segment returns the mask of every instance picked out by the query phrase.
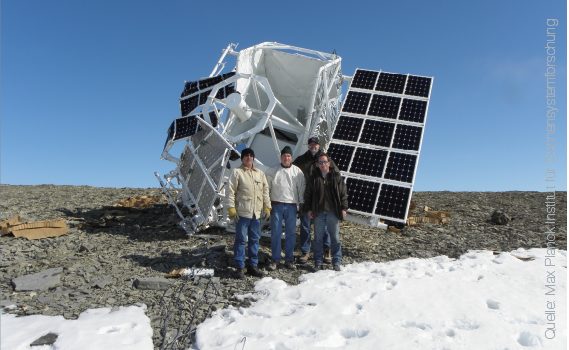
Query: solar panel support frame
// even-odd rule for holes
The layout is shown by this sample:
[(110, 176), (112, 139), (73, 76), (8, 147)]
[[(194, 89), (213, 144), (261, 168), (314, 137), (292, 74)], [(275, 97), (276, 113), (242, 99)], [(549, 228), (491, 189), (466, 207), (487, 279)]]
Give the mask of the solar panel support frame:
[(233, 49), (237, 47), (239, 45), (237, 44), (231, 43), (222, 51), (222, 55), (221, 57), (208, 77), (212, 77), (218, 75), (222, 71), (226, 64), (223, 60), (227, 54), (233, 52)]
[[(298, 145), (295, 154), (303, 154), (307, 149), (307, 141), (314, 133), (320, 121), (317, 118), (323, 115), (328, 127), (328, 138), (323, 145), (326, 148), (332, 136), (332, 132), (338, 119), (334, 122), (330, 118), (333, 113), (331, 106), (331, 101), (329, 95), (333, 86), (331, 80), (337, 80), (341, 81), (340, 87), (337, 92), (337, 96), (334, 100), (341, 106), (342, 102), (341, 84), (345, 81), (341, 72), (341, 57), (336, 58), (320, 68), (316, 74), (316, 83), (311, 98), (310, 107), (307, 114), (307, 119), (305, 131), (302, 141)], [(322, 100), (318, 101), (317, 95), (322, 83), (323, 92)], [(327, 74), (333, 68), (333, 73)]]

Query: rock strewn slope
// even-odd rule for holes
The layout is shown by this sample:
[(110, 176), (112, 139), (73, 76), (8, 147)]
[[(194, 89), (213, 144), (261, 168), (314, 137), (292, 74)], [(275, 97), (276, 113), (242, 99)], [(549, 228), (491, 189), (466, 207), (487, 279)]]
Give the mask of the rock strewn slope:
[[(63, 217), (71, 229), (66, 235), (33, 241), (3, 235), (1, 243), (2, 261), (0, 267), (3, 304), (14, 302), (18, 307), (10, 311), (23, 315), (41, 314), (58, 315), (73, 319), (88, 308), (128, 306), (139, 302), (146, 303), (154, 331), (154, 341), (157, 348), (162, 345), (165, 310), (175, 311), (172, 320), (192, 329), (217, 308), (248, 306), (251, 299), (233, 297), (253, 292), (255, 278), (249, 277), (244, 281), (233, 280), (232, 255), (233, 235), (212, 227), (191, 238), (169, 219), (175, 219), (174, 209), (167, 203), (160, 189), (102, 188), (83, 186), (58, 186), (50, 185), (22, 186), (0, 185), (2, 221), (19, 214), (26, 221), (52, 220)], [(501, 251), (546, 246), (546, 196), (552, 193), (528, 192), (415, 192), (413, 198), (417, 208), (412, 215), (425, 216), (421, 209), (426, 205), (436, 210), (451, 211), (450, 225), (424, 224), (395, 233), (346, 222), (341, 222), (342, 262), (383, 261), (412, 257), (426, 258), (438, 255), (457, 257), (471, 249), (487, 249)], [(172, 270), (193, 265), (215, 268), (214, 279), (170, 280), (171, 286), (165, 293), (163, 283), (148, 284), (150, 289), (135, 288), (143, 279), (160, 278)], [(63, 268), (59, 282), (47, 288), (34, 291), (15, 291), (13, 281), (17, 278), (54, 268)], [(556, 192), (556, 243), (558, 249), (567, 250), (566, 229), (566, 192)], [(161, 201), (146, 209), (113, 211), (104, 208), (132, 196), (163, 196)], [(300, 275), (311, 271), (312, 260), (307, 266), (298, 265), (298, 270), (292, 271), (282, 268), (266, 274), (295, 285)], [(489, 220), (493, 210), (506, 208), (515, 219), (507, 226), (495, 225)], [(262, 239), (260, 250), (260, 267), (267, 265), (270, 259), (270, 240)], [(170, 340), (175, 333), (170, 329), (167, 334)]]

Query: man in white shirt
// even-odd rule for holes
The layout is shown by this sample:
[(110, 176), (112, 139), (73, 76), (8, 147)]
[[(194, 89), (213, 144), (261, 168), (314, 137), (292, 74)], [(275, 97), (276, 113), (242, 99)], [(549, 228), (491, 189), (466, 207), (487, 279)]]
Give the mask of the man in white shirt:
[(281, 246), (282, 224), (284, 218), (285, 224), (285, 267), (289, 269), (295, 269), (293, 254), (296, 241), (296, 218), (298, 205), (302, 206), (302, 201), (304, 196), (305, 184), (305, 176), (300, 168), (292, 164), (292, 150), (289, 146), (285, 146), (281, 152), (281, 163), (276, 166), (269, 169), (265, 173), (269, 186), (271, 205), (271, 236), (272, 262), (266, 269), (271, 271), (276, 269), (281, 260)]

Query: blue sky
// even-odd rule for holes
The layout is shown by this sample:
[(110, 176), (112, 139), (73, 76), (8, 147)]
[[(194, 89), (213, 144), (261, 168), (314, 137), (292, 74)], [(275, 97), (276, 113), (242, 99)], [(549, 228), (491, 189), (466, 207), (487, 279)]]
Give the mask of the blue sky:
[[(327, 52), (335, 51), (343, 58), (342, 71), (349, 76), (358, 68), (435, 77), (415, 186), (415, 191), (546, 191), (545, 172), (554, 169), (556, 190), (567, 190), (566, 1), (483, 1), (469, 2), (287, 1), (276, 7), (273, 2), (203, 1), (22, 1), (8, 0), (1, 3), (1, 184), (46, 184), (115, 187), (157, 187), (153, 172), (166, 173), (173, 169), (173, 163), (159, 160), (168, 126), (180, 114), (178, 101), (184, 82), (208, 76), (228, 43), (239, 43), (238, 51), (267, 40)], [(547, 154), (546, 43), (547, 19), (557, 18), (555, 52), (556, 76), (555, 163), (544, 163)], [(234, 66), (236, 58), (228, 56), (228, 69)]]

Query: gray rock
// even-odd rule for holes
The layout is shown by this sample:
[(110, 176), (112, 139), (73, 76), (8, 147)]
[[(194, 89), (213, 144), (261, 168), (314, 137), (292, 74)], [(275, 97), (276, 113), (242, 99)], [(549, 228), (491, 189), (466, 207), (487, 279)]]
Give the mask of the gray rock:
[(226, 244), (218, 244), (220, 245), (215, 245), (210, 247), (209, 249), (215, 251), (224, 251), (226, 247)]
[(512, 220), (507, 210), (500, 209), (502, 210), (496, 210), (492, 213), (491, 218), (492, 222), (493, 222), (499, 225), (506, 225)]
[(51, 345), (55, 343), (58, 337), (58, 334), (53, 333), (49, 333), (39, 338), (32, 343), (31, 342), (30, 346), (34, 346)]
[(16, 303), (12, 302), (14, 301), (6, 300), (1, 300), (0, 303), (0, 305), (2, 308), (16, 306)]
[(42, 311), (42, 315), (49, 316), (54, 316), (59, 315), (59, 312), (57, 310), (50, 308), (49, 309)]
[(8, 267), (18, 262), (19, 261), (3, 261), (0, 265), (0, 267), (4, 268), (7, 267)]
[(70, 292), (67, 290), (62, 290), (59, 288), (52, 293), (53, 296), (58, 298), (62, 297), (67, 298)]
[(49, 297), (41, 296), (37, 298), (37, 301), (43, 304), (48, 304), (56, 300), (52, 297)]
[(50, 269), (34, 274), (27, 275), (16, 278), (11, 281), (13, 286), (16, 291), (29, 291), (44, 290), (55, 285), (60, 282), (61, 274), (63, 269), (60, 267)]
[(95, 282), (93, 286), (102, 289), (112, 281), (112, 277), (111, 275), (107, 275)]
[(145, 290), (163, 290), (167, 289), (170, 285), (171, 284), (167, 279), (163, 278), (137, 278), (134, 282), (134, 287), (138, 289)]

